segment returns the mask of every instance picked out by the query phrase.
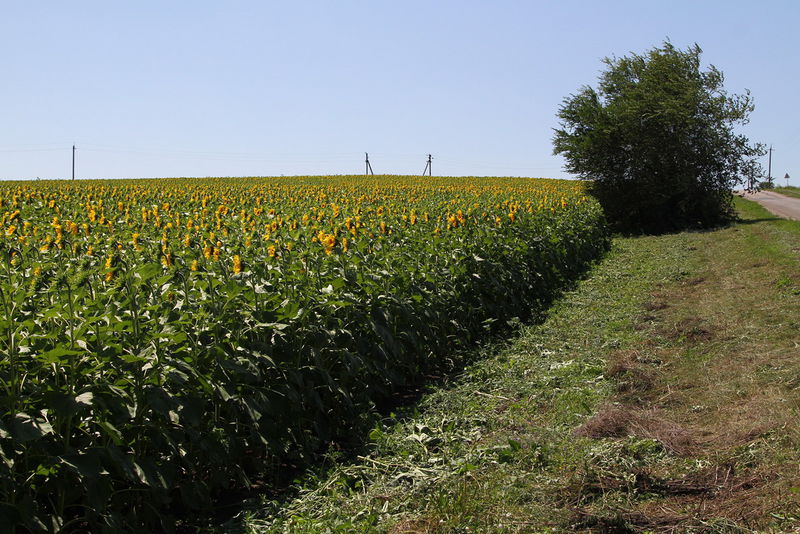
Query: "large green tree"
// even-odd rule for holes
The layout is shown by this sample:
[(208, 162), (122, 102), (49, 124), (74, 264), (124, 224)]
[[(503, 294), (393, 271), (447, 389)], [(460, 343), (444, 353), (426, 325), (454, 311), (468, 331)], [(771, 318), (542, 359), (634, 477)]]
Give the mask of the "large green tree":
[(555, 130), (554, 153), (565, 156), (567, 170), (585, 179), (589, 179), (611, 222), (624, 231), (660, 232), (690, 227), (706, 227), (723, 223), (733, 218), (732, 191), (738, 183), (751, 183), (763, 173), (757, 159), (764, 154), (763, 144), (753, 144), (735, 128), (746, 123), (754, 107), (750, 94), (732, 95), (723, 90), (723, 73), (713, 66), (701, 71), (701, 48), (695, 45), (684, 51), (666, 43), (643, 54), (603, 60), (607, 68), (601, 75), (597, 89), (587, 86), (565, 99), (559, 110), (560, 127)]

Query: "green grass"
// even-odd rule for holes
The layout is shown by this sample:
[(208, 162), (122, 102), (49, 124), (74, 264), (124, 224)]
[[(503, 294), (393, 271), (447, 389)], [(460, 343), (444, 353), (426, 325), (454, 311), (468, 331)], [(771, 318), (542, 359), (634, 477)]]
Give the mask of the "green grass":
[(782, 187), (776, 187), (772, 189), (772, 191), (791, 197), (800, 198), (800, 187), (790, 186), (786, 186)]
[(428, 393), (410, 412), (389, 417), (370, 432), (366, 449), (355, 459), (335, 454), (315, 473), (297, 481), (297, 496), (289, 501), (254, 500), (226, 529), (230, 532), (371, 532), (412, 533), (613, 531), (684, 531), (722, 532), (785, 531), (800, 527), (797, 497), (800, 438), (800, 362), (796, 362), (796, 341), (800, 318), (800, 279), (797, 275), (800, 223), (777, 219), (752, 202), (737, 200), (742, 223), (716, 231), (617, 239), (609, 256), (574, 290), (558, 301), (541, 324), (521, 326), (516, 337), (503, 346), (486, 347), (483, 357), (448, 386)]

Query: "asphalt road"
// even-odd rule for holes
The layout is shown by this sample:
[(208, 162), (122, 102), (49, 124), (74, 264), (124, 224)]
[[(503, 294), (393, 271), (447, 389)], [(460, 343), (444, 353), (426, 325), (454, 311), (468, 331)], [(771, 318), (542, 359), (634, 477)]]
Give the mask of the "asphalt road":
[(800, 220), (800, 198), (795, 198), (789, 197), (767, 190), (754, 193), (745, 193), (742, 195), (745, 199), (752, 200), (764, 206), (767, 210), (776, 215), (783, 218), (796, 220)]

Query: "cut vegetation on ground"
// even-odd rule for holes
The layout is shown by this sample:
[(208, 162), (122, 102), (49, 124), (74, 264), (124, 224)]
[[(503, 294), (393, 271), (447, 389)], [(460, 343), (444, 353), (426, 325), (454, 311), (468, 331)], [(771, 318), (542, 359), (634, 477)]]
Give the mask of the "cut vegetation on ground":
[(299, 495), (294, 501), (254, 501), (228, 530), (255, 532), (388, 532), (394, 534), (477, 532), (782, 532), (800, 529), (800, 346), (800, 223), (778, 220), (752, 202), (736, 201), (743, 221), (722, 230), (614, 240), (613, 251), (578, 288), (559, 301), (542, 324), (522, 327), (509, 345), (492, 349), (449, 387), (428, 394), (411, 412), (389, 418), (369, 432), (369, 445), (356, 460), (333, 457), (316, 476), (298, 481)]

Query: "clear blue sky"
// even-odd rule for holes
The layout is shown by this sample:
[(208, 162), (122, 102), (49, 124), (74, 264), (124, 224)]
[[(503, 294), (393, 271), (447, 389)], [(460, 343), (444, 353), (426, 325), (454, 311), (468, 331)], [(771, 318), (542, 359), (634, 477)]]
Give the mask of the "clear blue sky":
[(800, 185), (800, 114), (798, 110), (800, 2), (787, 0), (756, 3), (740, 1), (455, 1), (153, 1), (117, 2), (107, 1), (71, 1), (5, 2), (1, 21), (0, 178), (61, 178), (70, 176), (71, 144), (77, 144), (77, 178), (339, 174), (361, 173), (366, 150), (376, 173), (417, 174), (423, 170), (426, 153), (433, 153), (433, 174), (568, 177), (561, 158), (553, 156), (551, 141), (556, 111), (563, 98), (586, 84), (595, 85), (603, 57), (645, 51), (669, 39), (682, 49), (696, 42), (704, 49), (703, 59), (724, 71), (729, 92), (752, 91), (757, 108), (744, 132), (754, 140), (774, 144), (773, 176), (791, 174), (793, 185)]

